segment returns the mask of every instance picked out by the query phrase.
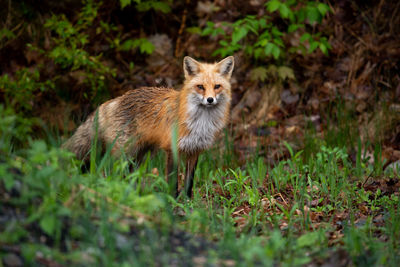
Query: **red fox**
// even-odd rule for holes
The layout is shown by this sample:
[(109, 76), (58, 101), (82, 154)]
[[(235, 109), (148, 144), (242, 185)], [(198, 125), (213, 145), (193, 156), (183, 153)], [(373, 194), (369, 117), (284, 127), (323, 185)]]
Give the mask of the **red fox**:
[(177, 144), (179, 155), (186, 158), (185, 190), (188, 197), (192, 196), (193, 179), (198, 157), (201, 152), (212, 145), (216, 137), (226, 124), (228, 120), (231, 98), (231, 89), (230, 80), (234, 65), (234, 58), (230, 56), (217, 63), (211, 64), (199, 62), (190, 57), (186, 56), (183, 61), (183, 67), (185, 79), (182, 90), (178, 91), (171, 88), (155, 87), (146, 87), (130, 90), (121, 96), (103, 103), (76, 131), (72, 137), (63, 146), (76, 154), (79, 159), (87, 160), (90, 148), (96, 132), (95, 119), (97, 113), (98, 123), (98, 140), (105, 144), (113, 144), (111, 154), (117, 155), (124, 151), (127, 155), (135, 157), (139, 162), (148, 150), (159, 149), (165, 150), (167, 155), (167, 165), (166, 169), (167, 177), (172, 173), (173, 162), (172, 153), (172, 133), (175, 126), (177, 130)]

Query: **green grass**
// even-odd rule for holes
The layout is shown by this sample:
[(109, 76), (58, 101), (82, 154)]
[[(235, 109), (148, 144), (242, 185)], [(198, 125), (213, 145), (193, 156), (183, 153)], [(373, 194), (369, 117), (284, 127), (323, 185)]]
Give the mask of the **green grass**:
[[(396, 266), (400, 258), (400, 203), (398, 187), (399, 178), (394, 171), (384, 173), (380, 163), (370, 164), (363, 158), (359, 141), (356, 164), (351, 161), (345, 148), (330, 146), (327, 140), (315, 140), (313, 149), (306, 158), (302, 151), (294, 151), (288, 143), (283, 144), (291, 156), (273, 166), (266, 166), (262, 157), (250, 157), (242, 167), (238, 164), (229, 134), (212, 149), (201, 155), (195, 175), (194, 195), (191, 201), (182, 196), (176, 199), (170, 196), (168, 186), (164, 178), (164, 154), (149, 155), (144, 163), (130, 172), (130, 160), (125, 158), (114, 159), (108, 154), (100, 158), (93, 148), (89, 171), (82, 174), (81, 165), (70, 152), (60, 149), (59, 145), (43, 140), (30, 140), (22, 122), (16, 115), (1, 109), (0, 198), (0, 257), (5, 258), (11, 254), (17, 255), (27, 265), (44, 265), (55, 262), (75, 266), (151, 266), (168, 265), (189, 266), (198, 264), (230, 266), (298, 266), (313, 262), (318, 264), (339, 258), (355, 266)], [(376, 145), (375, 151), (379, 155), (380, 147)]]

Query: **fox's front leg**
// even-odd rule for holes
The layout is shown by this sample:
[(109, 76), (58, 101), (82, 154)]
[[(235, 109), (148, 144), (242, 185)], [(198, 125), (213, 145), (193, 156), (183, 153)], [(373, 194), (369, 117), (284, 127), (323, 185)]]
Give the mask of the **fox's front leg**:
[(186, 160), (187, 160), (186, 164), (185, 183), (185, 192), (187, 196), (187, 197), (191, 198), (192, 196), (192, 192), (193, 184), (195, 169), (197, 164), (198, 158), (198, 154), (193, 154), (195, 155), (188, 155)]
[(167, 151), (166, 168), (165, 174), (169, 188), (169, 193), (175, 197), (179, 196), (178, 195), (178, 162), (174, 162), (173, 156), (171, 151)]

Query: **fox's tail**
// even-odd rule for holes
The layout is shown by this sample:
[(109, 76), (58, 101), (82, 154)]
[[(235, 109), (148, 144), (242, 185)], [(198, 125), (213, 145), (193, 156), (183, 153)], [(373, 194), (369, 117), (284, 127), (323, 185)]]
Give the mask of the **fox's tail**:
[(76, 154), (77, 158), (83, 160), (87, 160), (88, 156), (92, 143), (92, 141), (95, 135), (94, 122), (94, 115), (92, 114), (83, 124), (79, 126), (75, 133), (61, 146), (66, 149), (67, 149)]

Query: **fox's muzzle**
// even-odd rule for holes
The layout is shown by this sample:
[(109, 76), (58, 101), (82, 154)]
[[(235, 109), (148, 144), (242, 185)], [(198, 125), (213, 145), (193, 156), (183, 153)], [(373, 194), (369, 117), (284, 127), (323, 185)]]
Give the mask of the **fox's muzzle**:
[(212, 106), (217, 104), (217, 99), (213, 97), (204, 97), (202, 101), (202, 104), (208, 106)]

